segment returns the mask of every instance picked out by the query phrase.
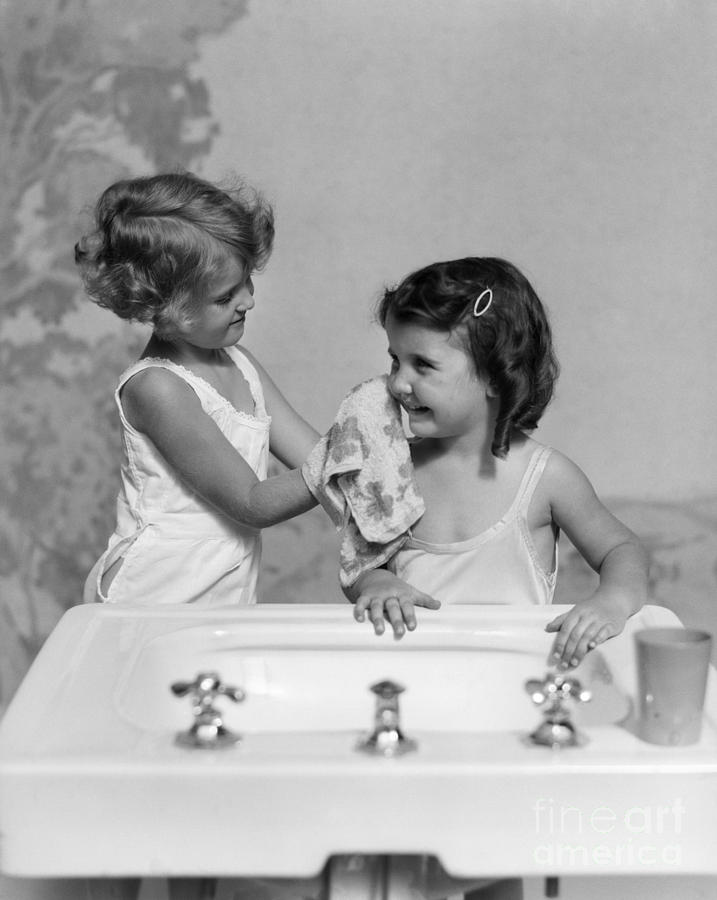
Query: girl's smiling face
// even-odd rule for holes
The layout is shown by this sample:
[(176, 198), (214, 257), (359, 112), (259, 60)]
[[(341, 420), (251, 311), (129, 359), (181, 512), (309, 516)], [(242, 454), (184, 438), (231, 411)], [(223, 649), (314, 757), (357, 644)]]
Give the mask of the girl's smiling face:
[(182, 330), (179, 336), (188, 343), (204, 349), (217, 349), (237, 344), (244, 332), (244, 323), (247, 311), (254, 307), (254, 286), (250, 274), (236, 258), (227, 254), (215, 273), (205, 281), (203, 296), (198, 298), (190, 326)]
[(486, 386), (477, 376), (472, 358), (464, 348), (459, 336), (454, 333), (426, 327), (414, 321), (398, 321), (389, 313), (385, 327), (388, 338), (391, 363), (389, 386), (392, 394), (407, 412), (410, 429), (416, 437), (435, 438), (458, 437), (484, 429), (488, 414)]

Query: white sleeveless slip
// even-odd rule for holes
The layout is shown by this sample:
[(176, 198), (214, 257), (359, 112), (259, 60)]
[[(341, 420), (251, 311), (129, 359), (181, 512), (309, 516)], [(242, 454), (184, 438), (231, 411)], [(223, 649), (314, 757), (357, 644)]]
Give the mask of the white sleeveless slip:
[[(120, 401), (120, 389), (132, 376), (149, 367), (161, 366), (178, 375), (195, 391), (205, 413), (210, 416), (260, 479), (265, 479), (268, 466), (270, 418), (266, 412), (261, 384), (256, 369), (236, 346), (225, 350), (250, 385), (255, 407), (253, 415), (238, 410), (202, 378), (183, 367), (163, 358), (145, 358), (123, 372), (114, 395), (122, 426), (123, 454), (120, 491), (117, 500), (117, 525), (105, 551), (88, 575), (84, 596), (85, 602), (99, 601), (144, 606), (184, 603), (206, 606), (255, 603), (257, 578), (261, 552), (261, 532), (228, 519), (188, 488), (165, 461), (152, 442), (128, 423)], [(102, 574), (121, 557), (123, 562), (109, 588), (107, 597), (100, 590)]]
[(557, 575), (557, 541), (554, 550), (554, 569), (546, 572), (540, 562), (529, 532), (527, 514), (530, 502), (551, 452), (550, 448), (539, 445), (532, 455), (515, 498), (507, 512), (496, 524), (469, 540), (451, 543), (434, 543), (418, 540), (411, 535), (390, 562), (389, 569), (406, 582), (446, 604), (551, 604)]

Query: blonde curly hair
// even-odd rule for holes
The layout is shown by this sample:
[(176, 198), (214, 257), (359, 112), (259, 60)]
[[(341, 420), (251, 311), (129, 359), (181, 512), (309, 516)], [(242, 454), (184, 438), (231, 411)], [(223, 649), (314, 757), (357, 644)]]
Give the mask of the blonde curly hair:
[(75, 246), (75, 258), (87, 293), (93, 301), (124, 319), (151, 324), (157, 336), (169, 339), (192, 324), (194, 312), (207, 280), (230, 253), (241, 263), (247, 275), (262, 268), (270, 256), (274, 235), (273, 209), (257, 191), (240, 180), (226, 190), (187, 172), (155, 175), (119, 181), (107, 188), (99, 198), (94, 211), (95, 229), (81, 238)]

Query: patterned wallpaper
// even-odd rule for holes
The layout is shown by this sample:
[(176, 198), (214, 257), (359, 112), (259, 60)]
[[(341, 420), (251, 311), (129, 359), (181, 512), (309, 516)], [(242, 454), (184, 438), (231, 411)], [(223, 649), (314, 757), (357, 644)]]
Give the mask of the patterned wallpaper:
[[(81, 226), (81, 212), (112, 179), (175, 167), (193, 168), (208, 151), (218, 126), (210, 116), (208, 90), (190, 71), (200, 36), (221, 31), (246, 13), (244, 0), (154, 0), (150, 5), (141, 0), (25, 0), (0, 4), (0, 226), (0, 303), (0, 707), (5, 704), (40, 646), (64, 610), (79, 601), (81, 582), (111, 529), (117, 485), (118, 433), (111, 400), (117, 374), (136, 356), (141, 338), (103, 311), (94, 310), (82, 294), (71, 251)], [(92, 325), (100, 312), (102, 329)]]
[[(111, 397), (117, 375), (138, 352), (142, 337), (84, 300), (72, 260), (72, 247), (81, 226), (80, 212), (108, 182), (128, 174), (177, 167), (196, 168), (209, 151), (218, 130), (205, 83), (191, 73), (201, 37), (227, 28), (247, 13), (245, 0), (123, 0), (25, 0), (0, 5), (0, 233), (3, 250), (0, 263), (0, 710), (7, 703), (47, 635), (65, 610), (79, 601), (83, 579), (111, 531), (117, 485), (118, 431)], [(653, 555), (654, 599), (678, 610), (690, 622), (716, 622), (717, 499), (670, 505), (620, 498), (611, 507), (644, 537)], [(336, 579), (336, 536), (326, 516), (318, 511), (267, 531), (261, 587), (264, 601), (342, 602)], [(567, 602), (589, 590), (592, 577), (574, 552), (565, 547), (558, 597)]]

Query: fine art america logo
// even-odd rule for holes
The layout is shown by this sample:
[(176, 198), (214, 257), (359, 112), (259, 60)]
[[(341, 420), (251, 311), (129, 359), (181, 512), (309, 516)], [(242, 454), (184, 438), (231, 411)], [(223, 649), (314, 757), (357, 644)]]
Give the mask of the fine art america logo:
[(680, 837), (684, 824), (685, 808), (681, 799), (677, 798), (668, 803), (618, 809), (607, 806), (588, 808), (560, 804), (551, 799), (539, 798), (532, 807), (535, 831), (538, 839), (533, 852), (535, 863), (562, 871), (574, 867), (596, 866), (655, 867), (679, 867), (682, 862), (682, 847)]

